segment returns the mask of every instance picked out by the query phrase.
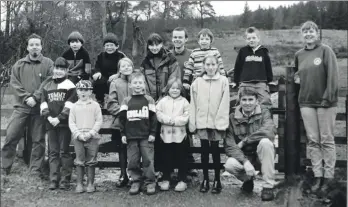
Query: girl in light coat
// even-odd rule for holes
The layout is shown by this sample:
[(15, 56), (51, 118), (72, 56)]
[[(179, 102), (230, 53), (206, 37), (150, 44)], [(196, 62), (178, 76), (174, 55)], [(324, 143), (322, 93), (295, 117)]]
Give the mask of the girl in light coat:
[(188, 123), (189, 115), (189, 102), (182, 96), (183, 88), (180, 78), (175, 78), (168, 81), (166, 92), (167, 95), (159, 101), (156, 107), (157, 120), (161, 123), (161, 128), (160, 135), (164, 143), (163, 146), (163, 182), (160, 183), (160, 190), (169, 190), (170, 183), (169, 182), (171, 173), (173, 169), (173, 163), (178, 159), (179, 181), (175, 188), (175, 191), (184, 191), (187, 187), (186, 181), (187, 163), (187, 145), (183, 140), (187, 139), (186, 128), (186, 124)]
[(191, 96), (189, 126), (190, 132), (195, 133), (195, 137), (201, 139), (201, 158), (203, 166), (203, 171), (204, 179), (200, 187), (200, 192), (207, 192), (209, 189), (209, 178), (208, 174), (209, 152), (210, 150), (212, 153), (215, 175), (215, 179), (213, 184), (212, 193), (220, 193), (222, 188), (220, 180), (220, 162), (219, 143), (225, 136), (225, 132), (229, 124), (229, 109), (230, 99), (228, 78), (219, 74), (218, 69), (218, 60), (215, 56), (207, 54), (203, 60), (203, 67), (205, 72), (192, 83), (190, 90)]

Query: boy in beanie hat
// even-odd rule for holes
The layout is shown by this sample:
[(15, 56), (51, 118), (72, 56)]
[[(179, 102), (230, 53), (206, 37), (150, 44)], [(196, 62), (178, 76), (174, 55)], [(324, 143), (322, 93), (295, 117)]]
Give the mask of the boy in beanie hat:
[(69, 63), (63, 57), (58, 57), (54, 63), (53, 76), (47, 79), (42, 85), (42, 96), (40, 108), (41, 114), (46, 121), (46, 126), (48, 137), (50, 172), (50, 182), (49, 189), (53, 190), (58, 187), (58, 180), (60, 177), (60, 189), (68, 189), (69, 187), (72, 168), (72, 159), (69, 150), (69, 146), (71, 139), (71, 133), (68, 127), (68, 118), (70, 109), (73, 103), (77, 101), (77, 97), (75, 85), (67, 78), (67, 74)]
[(102, 137), (98, 133), (101, 127), (103, 121), (102, 114), (101, 110), (98, 103), (91, 99), (92, 90), (93, 88), (91, 82), (87, 80), (80, 80), (76, 85), (78, 97), (79, 99), (71, 108), (69, 116), (69, 127), (71, 131), (76, 155), (76, 159), (73, 161), (76, 166), (77, 178), (77, 183), (76, 192), (81, 194), (84, 190), (83, 185), (83, 179), (85, 170), (85, 166), (87, 166), (87, 192), (94, 192), (95, 190), (94, 182), (95, 172), (95, 167), (97, 163), (97, 156), (99, 145), (99, 139)]
[(109, 93), (109, 86), (108, 81), (109, 77), (115, 74), (119, 71), (118, 64), (120, 59), (121, 59), (127, 56), (118, 50), (119, 46), (118, 39), (116, 35), (112, 33), (108, 33), (103, 40), (104, 51), (99, 54), (96, 61), (95, 68), (92, 72), (92, 77), (94, 81), (94, 87), (93, 91), (96, 95), (96, 98), (102, 108), (104, 105), (104, 96)]
[(85, 48), (83, 47), (84, 41), (85, 43), (83, 36), (77, 31), (73, 31), (68, 37), (68, 43), (70, 47), (69, 49), (65, 51), (62, 55), (62, 57), (69, 61), (69, 65), (70, 63), (68, 74), (68, 78), (75, 84), (81, 79), (85, 80), (89, 80), (89, 75), (91, 71), (91, 64), (89, 54)]

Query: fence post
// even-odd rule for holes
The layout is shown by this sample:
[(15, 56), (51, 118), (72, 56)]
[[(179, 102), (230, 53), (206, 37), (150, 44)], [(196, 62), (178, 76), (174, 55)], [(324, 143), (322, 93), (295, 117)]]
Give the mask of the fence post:
[(285, 177), (287, 180), (291, 180), (295, 178), (295, 175), (299, 173), (300, 167), (300, 137), (301, 139), (300, 132), (300, 112), (299, 105), (297, 100), (298, 96), (299, 85), (295, 84), (294, 79), (294, 67), (287, 67), (286, 70), (286, 117), (285, 138), (284, 142), (285, 158)]
[[(284, 160), (284, 156), (285, 152), (284, 153), (285, 144), (284, 146), (285, 132), (285, 128), (286, 120), (285, 113), (282, 113), (278, 114), (278, 127), (277, 131), (278, 135), (278, 171), (284, 172), (285, 166)], [(281, 109), (285, 110), (286, 109), (285, 92), (285, 80), (283, 76), (281, 76), (278, 81), (278, 108)]]

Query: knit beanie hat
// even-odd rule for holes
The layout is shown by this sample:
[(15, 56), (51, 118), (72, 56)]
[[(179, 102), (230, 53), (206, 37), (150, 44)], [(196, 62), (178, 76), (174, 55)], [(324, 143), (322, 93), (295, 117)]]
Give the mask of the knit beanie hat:
[(82, 35), (77, 31), (73, 31), (68, 37), (68, 43), (69, 45), (71, 41), (78, 40), (83, 44), (84, 44), (84, 39)]
[(103, 39), (103, 45), (105, 45), (107, 43), (113, 43), (117, 46), (119, 45), (118, 41), (118, 37), (113, 33), (107, 33), (107, 34)]
[(92, 90), (93, 89), (92, 84), (89, 80), (81, 80), (76, 84), (76, 88), (79, 89), (88, 89)]

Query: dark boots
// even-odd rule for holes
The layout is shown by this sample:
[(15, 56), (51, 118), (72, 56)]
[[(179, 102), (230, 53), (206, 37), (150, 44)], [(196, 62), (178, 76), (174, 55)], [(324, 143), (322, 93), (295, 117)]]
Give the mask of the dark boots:
[(214, 180), (213, 187), (211, 193), (215, 194), (219, 194), (221, 192), (222, 188), (221, 182), (219, 178), (218, 180)]
[(313, 184), (311, 188), (311, 192), (314, 193), (318, 192), (318, 189), (319, 191), (321, 185), (322, 177), (315, 177), (314, 180)]
[(96, 190), (94, 185), (95, 173), (95, 167), (93, 166), (88, 166), (87, 170), (88, 169), (87, 185), (87, 190), (86, 188), (87, 193), (91, 193), (96, 191), (94, 190)]
[(84, 172), (85, 170), (83, 166), (76, 166), (77, 182), (76, 190), (75, 191), (76, 193), (80, 193), (84, 192), (83, 183)]
[(208, 192), (210, 188), (209, 184), (209, 180), (206, 179), (205, 178), (201, 184), (200, 188), (200, 192), (204, 193)]

